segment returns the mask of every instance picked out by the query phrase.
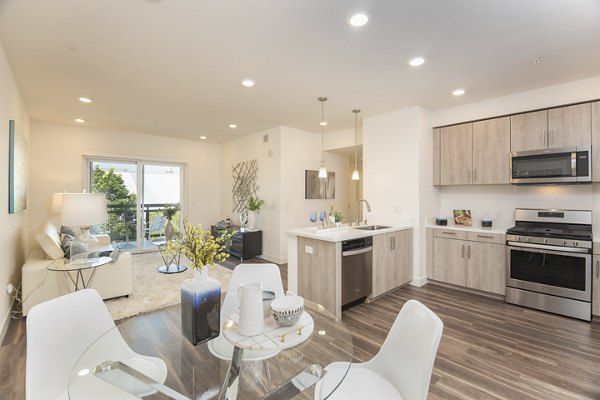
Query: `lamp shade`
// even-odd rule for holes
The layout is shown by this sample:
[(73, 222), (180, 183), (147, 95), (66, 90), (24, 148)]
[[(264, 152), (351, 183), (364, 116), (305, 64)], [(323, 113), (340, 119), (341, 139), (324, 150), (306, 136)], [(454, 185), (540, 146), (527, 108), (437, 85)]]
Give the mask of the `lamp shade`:
[(62, 209), (62, 205), (63, 195), (66, 193), (61, 192), (59, 193), (53, 193), (51, 201), (51, 211), (54, 213), (61, 213)]
[(62, 196), (61, 223), (64, 226), (83, 226), (98, 225), (106, 223), (108, 219), (106, 199), (105, 194), (101, 193), (64, 193)]

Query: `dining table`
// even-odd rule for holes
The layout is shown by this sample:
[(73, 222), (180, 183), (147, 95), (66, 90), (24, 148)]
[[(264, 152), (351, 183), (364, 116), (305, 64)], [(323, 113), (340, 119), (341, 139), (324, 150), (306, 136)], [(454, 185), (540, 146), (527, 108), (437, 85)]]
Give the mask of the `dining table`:
[[(306, 337), (291, 346), (282, 346), (280, 350), (267, 349), (262, 358), (260, 347), (244, 354), (244, 349), (239, 343), (231, 342), (233, 353), (231, 358), (217, 354), (207, 341), (194, 346), (181, 332), (181, 306), (177, 305), (118, 321), (114, 327), (99, 337), (87, 347), (73, 367), (68, 384), (68, 398), (74, 400), (93, 400), (105, 398), (102, 393), (112, 393), (111, 397), (125, 400), (138, 398), (151, 399), (206, 400), (211, 399), (242, 400), (265, 399), (269, 400), (300, 399), (327, 399), (345, 378), (345, 373), (339, 373), (340, 366), (347, 371), (351, 364), (353, 356), (353, 345), (352, 336), (342, 321), (322, 306), (304, 299), (304, 310), (312, 324), (309, 332), (306, 328), (297, 330)], [(168, 368), (165, 382), (156, 382), (135, 369), (136, 364), (104, 350), (115, 340), (118, 335), (138, 355), (160, 358)], [(315, 396), (316, 383), (327, 374), (326, 365), (336, 362), (336, 381), (320, 388), (319, 393)], [(222, 330), (220, 337), (212, 340), (229, 340)], [(266, 325), (273, 325), (269, 315), (265, 320)], [(140, 397), (139, 385), (146, 388)], [(287, 336), (288, 344), (296, 337)], [(138, 387), (135, 393), (130, 387)], [(243, 355), (252, 353), (252, 357)]]

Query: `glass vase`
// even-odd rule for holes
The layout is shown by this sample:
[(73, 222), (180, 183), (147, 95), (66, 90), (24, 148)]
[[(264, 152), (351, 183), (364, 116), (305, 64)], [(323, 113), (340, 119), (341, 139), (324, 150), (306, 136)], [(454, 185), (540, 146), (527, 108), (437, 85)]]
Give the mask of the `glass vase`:
[(181, 313), (182, 333), (194, 346), (216, 337), (220, 334), (220, 313), (221, 285), (219, 281), (213, 278), (208, 276), (209, 265), (205, 265), (201, 270), (194, 270), (194, 277), (183, 282), (181, 286)]

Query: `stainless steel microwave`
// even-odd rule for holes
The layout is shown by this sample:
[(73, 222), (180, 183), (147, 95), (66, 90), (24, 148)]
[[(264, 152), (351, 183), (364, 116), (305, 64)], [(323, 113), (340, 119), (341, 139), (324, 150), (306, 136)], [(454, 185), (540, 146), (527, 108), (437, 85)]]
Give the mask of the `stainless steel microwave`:
[(512, 184), (521, 185), (528, 184), (577, 183), (591, 183), (592, 178), (591, 174), (591, 146), (582, 146), (519, 152), (515, 152), (511, 153), (510, 173)]

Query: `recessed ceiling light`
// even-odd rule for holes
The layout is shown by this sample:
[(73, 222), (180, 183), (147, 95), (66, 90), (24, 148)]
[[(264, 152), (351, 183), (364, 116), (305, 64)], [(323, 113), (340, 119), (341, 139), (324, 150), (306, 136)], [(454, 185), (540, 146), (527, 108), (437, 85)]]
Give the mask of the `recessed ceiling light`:
[(358, 11), (354, 13), (347, 19), (348, 24), (354, 27), (361, 27), (367, 24), (370, 18), (369, 14), (367, 12), (363, 11)]
[(464, 94), (465, 92), (465, 90), (463, 89), (457, 89), (452, 92), (452, 95), (456, 96), (460, 96)]
[(243, 86), (248, 87), (253, 87), (255, 85), (255, 81), (251, 79), (243, 79), (241, 82)]
[(420, 66), (424, 64), (425, 63), (425, 59), (422, 57), (418, 57), (414, 58), (409, 61), (409, 65), (414, 66)]
[(208, 138), (205, 136), (200, 136), (201, 141), (202, 140), (206, 140)]
[(229, 124), (229, 128), (233, 129), (237, 128), (237, 125), (235, 124)]
[(78, 123), (82, 124), (86, 122), (84, 119), (80, 118), (75, 118), (74, 121)]
[(83, 103), (91, 103), (94, 101), (90, 98), (86, 97), (79, 97), (79, 101)]

